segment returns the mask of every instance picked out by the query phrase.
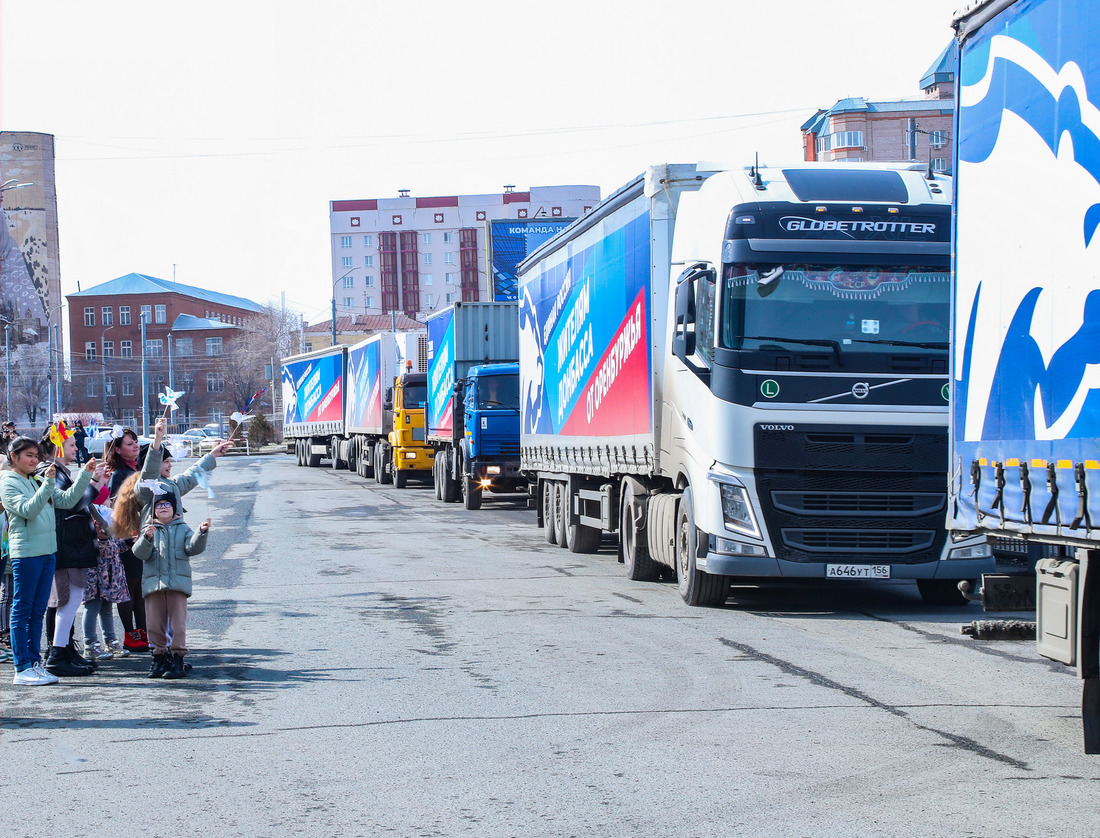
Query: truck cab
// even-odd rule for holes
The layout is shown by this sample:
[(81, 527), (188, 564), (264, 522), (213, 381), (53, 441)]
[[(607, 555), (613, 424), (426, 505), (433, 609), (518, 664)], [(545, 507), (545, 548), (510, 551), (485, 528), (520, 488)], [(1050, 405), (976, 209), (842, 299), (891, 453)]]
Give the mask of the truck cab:
[(526, 482), (520, 471), (519, 452), (520, 424), (519, 401), (519, 363), (477, 365), (470, 369), (467, 378), (456, 385), (456, 405), (461, 403), (461, 459), (464, 484), (461, 489), (468, 506), (473, 502), (480, 503), (482, 491), (511, 492), (519, 490)]
[(395, 486), (399, 488), (404, 487), (410, 474), (431, 472), (434, 452), (425, 442), (425, 405), (427, 390), (427, 376), (423, 373), (406, 372), (396, 377), (392, 388), (387, 388), (384, 410), (392, 412), (392, 429), (388, 435), (389, 456), (386, 465), (390, 468)]

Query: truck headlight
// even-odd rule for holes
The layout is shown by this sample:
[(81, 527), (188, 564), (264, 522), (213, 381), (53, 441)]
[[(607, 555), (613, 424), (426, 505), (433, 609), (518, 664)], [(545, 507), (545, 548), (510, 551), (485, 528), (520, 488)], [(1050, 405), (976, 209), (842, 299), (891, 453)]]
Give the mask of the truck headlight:
[(992, 557), (992, 548), (986, 541), (981, 544), (954, 548), (949, 551), (947, 558), (949, 560), (978, 559)]
[(417, 455), (416, 451), (408, 451), (403, 454), (406, 459), (416, 459)]
[(727, 529), (744, 533), (759, 538), (759, 532), (753, 514), (750, 502), (745, 489), (728, 483), (719, 483), (724, 524)]

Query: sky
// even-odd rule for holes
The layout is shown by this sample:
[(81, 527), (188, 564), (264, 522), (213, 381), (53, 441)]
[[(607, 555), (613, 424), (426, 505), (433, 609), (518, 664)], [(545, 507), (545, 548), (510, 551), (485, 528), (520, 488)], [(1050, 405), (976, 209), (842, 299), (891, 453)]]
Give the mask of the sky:
[(396, 196), (399, 188), (418, 196), (484, 193), (560, 184), (597, 184), (605, 196), (653, 163), (698, 161), (783, 163), (801, 159), (800, 125), (816, 111), (849, 96), (896, 98), (920, 95), (918, 80), (952, 38), (951, 16), (966, 0), (737, 0), (496, 2), (331, 0), (0, 0), (0, 129), (55, 134), (62, 293), (71, 293), (135, 271), (276, 305), (283, 300), (313, 323), (328, 317), (332, 280), (328, 201)]

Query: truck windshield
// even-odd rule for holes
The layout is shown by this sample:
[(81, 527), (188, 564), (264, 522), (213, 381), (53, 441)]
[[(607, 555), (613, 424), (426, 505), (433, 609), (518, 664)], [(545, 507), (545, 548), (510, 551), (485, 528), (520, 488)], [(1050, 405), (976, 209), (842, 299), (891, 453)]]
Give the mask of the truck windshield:
[(519, 410), (519, 375), (490, 375), (477, 378), (477, 405), (479, 409), (498, 409)]
[(820, 345), (846, 353), (876, 351), (882, 346), (947, 351), (948, 339), (950, 276), (948, 271), (919, 267), (889, 267), (797, 265), (732, 264), (726, 266), (721, 291), (721, 318), (717, 332), (718, 345), (731, 349), (756, 349), (766, 344)]
[(422, 382), (418, 383), (406, 383), (403, 388), (403, 408), (407, 410), (412, 409), (423, 409), (426, 401), (427, 387), (426, 383)]

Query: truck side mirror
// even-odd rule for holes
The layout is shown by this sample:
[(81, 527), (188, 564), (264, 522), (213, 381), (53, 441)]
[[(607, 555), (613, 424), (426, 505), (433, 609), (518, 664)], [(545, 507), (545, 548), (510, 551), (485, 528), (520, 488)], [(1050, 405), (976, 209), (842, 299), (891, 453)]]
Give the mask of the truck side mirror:
[(384, 394), (383, 409), (386, 410), (392, 410), (393, 406), (393, 387), (387, 387)]
[(696, 280), (704, 276), (710, 281), (714, 281), (714, 270), (701, 262), (685, 268), (676, 281), (675, 300), (675, 323), (672, 341), (672, 353), (687, 364), (688, 358), (695, 354), (696, 342), (695, 328), (696, 320), (695, 293)]

